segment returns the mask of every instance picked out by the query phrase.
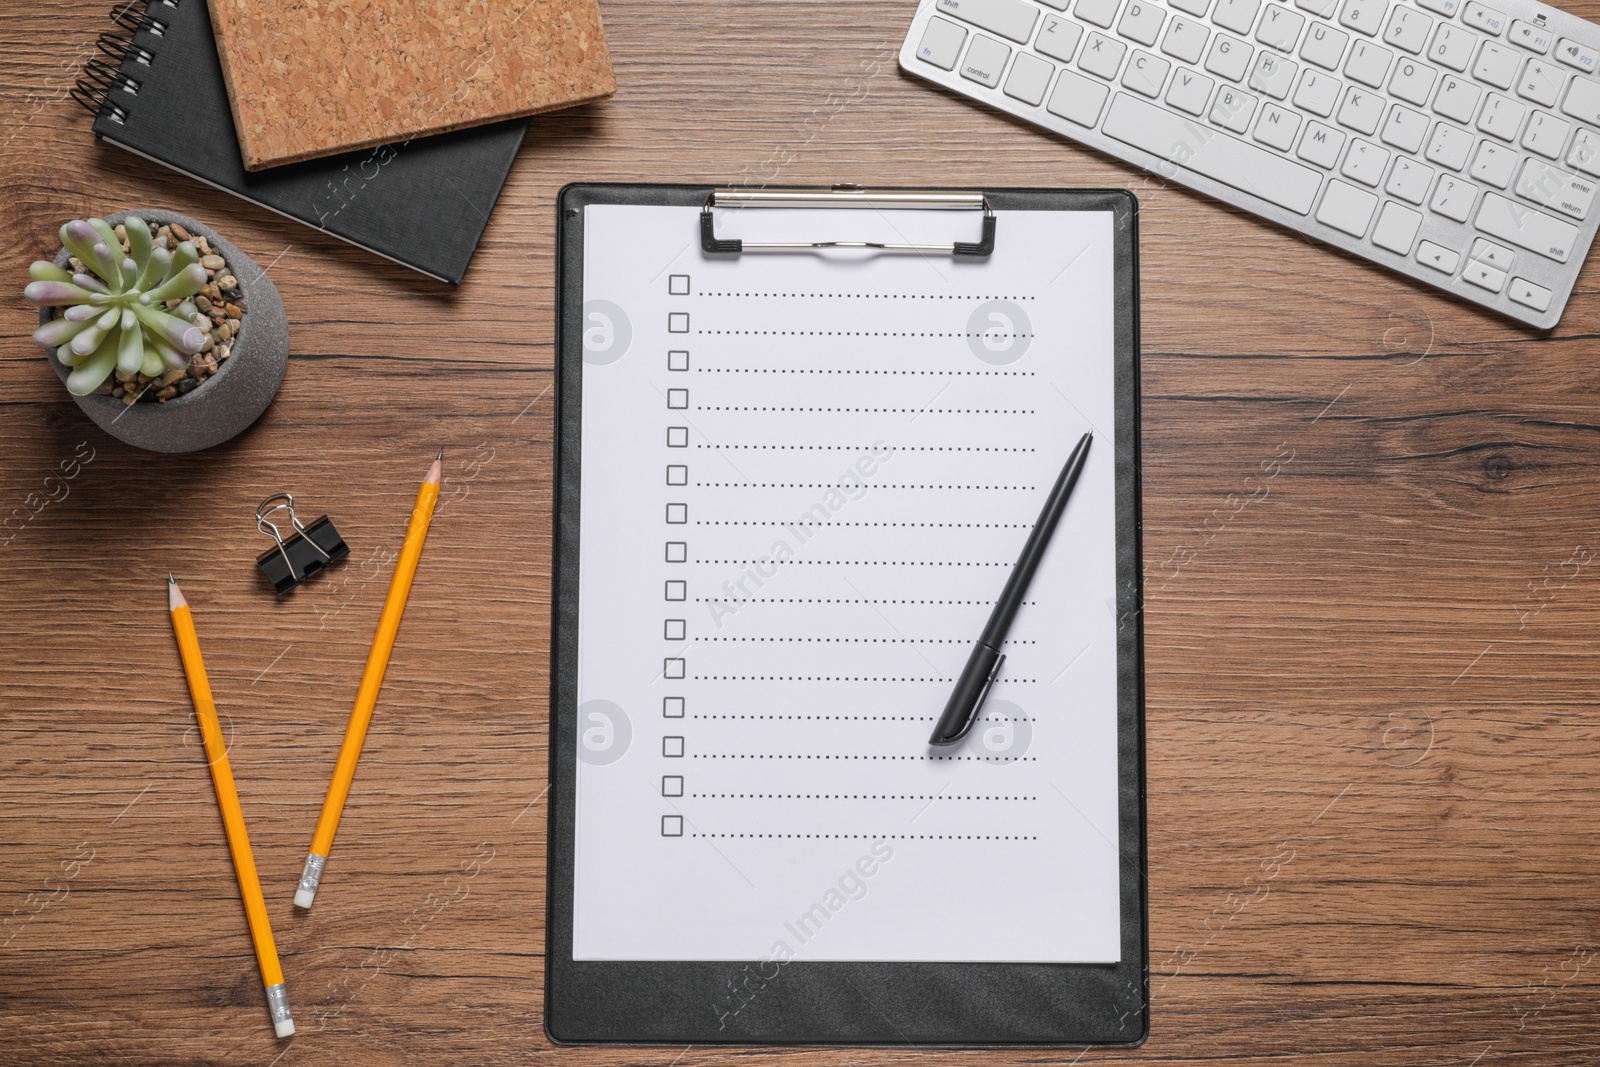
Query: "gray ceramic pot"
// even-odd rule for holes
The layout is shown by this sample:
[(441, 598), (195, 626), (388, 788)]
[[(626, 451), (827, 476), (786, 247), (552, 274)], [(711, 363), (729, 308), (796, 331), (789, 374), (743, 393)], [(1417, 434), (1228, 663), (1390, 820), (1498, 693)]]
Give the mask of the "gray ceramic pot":
[[(197, 451), (225, 442), (248, 428), (270, 406), (285, 372), (290, 337), (285, 309), (273, 282), (246, 254), (212, 229), (188, 217), (166, 210), (121, 212), (105, 217), (114, 226), (131, 213), (154, 224), (178, 223), (194, 235), (202, 235), (223, 256), (238, 279), (247, 307), (229, 359), (199, 388), (164, 403), (124, 405), (120, 400), (104, 395), (73, 396), (79, 407), (100, 427), (123, 442), (145, 450), (173, 453)], [(48, 350), (48, 358), (64, 384), (70, 369), (58, 361), (55, 348)], [(40, 308), (40, 323), (48, 322), (55, 309)], [(63, 248), (54, 262), (65, 267), (69, 253)]]

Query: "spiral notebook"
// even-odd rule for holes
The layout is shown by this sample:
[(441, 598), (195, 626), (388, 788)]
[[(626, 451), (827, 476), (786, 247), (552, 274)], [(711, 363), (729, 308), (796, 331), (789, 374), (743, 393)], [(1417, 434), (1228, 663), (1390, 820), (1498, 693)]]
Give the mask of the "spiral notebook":
[(100, 55), (90, 61), (72, 95), (95, 115), (93, 130), (98, 138), (442, 281), (459, 284), (469, 266), (527, 129), (526, 119), (476, 128), (253, 174), (244, 170), (205, 0), (139, 0), (113, 9), (115, 28), (100, 36)]
[[(1130, 1041), (1142, 1031), (1142, 822), (1139, 745), (1136, 321), (1129, 197), (1101, 192), (733, 193), (734, 211), (706, 205), (709, 189), (579, 186), (564, 194), (554, 729), (549, 1024), (554, 1036), (594, 1040), (747, 1041)], [(955, 748), (930, 749), (926, 739), (1073, 443), (1093, 429), (1096, 446), (1005, 647), (1009, 658), (967, 740)]]

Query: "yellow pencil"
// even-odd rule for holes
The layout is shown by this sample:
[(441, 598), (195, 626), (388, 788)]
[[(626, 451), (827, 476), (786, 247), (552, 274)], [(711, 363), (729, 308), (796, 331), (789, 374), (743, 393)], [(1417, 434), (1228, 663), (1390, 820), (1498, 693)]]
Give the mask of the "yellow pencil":
[(212, 694), (205, 671), (191, 612), (175, 578), (169, 573), (169, 608), (179, 651), (193, 701), (255, 950), (258, 959), (275, 1033), (280, 1039), (295, 1033), (283, 977)]
[(294, 901), (296, 907), (311, 908), (331, 848), (381, 686), (440, 490), (443, 451), (442, 447), (420, 488), (402, 548), (329, 787)]

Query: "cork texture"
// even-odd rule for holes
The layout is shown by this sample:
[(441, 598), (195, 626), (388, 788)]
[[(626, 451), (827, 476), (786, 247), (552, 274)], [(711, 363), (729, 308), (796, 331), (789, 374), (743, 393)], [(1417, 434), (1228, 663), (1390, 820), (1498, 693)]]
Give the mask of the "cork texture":
[(616, 88), (596, 0), (210, 0), (209, 7), (246, 170), (255, 170), (569, 106), (609, 96)]

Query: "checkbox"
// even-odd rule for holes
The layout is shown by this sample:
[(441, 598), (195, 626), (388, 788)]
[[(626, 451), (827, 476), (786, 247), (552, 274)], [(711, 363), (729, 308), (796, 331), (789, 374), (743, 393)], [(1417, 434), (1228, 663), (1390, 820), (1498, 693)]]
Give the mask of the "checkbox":
[(681, 580), (670, 580), (665, 583), (665, 600), (670, 601), (686, 601), (686, 582)]
[(668, 370), (680, 372), (689, 370), (689, 352), (685, 350), (673, 350), (668, 352)]
[(666, 523), (671, 524), (687, 524), (687, 505), (683, 503), (669, 503), (666, 507)]
[(666, 640), (680, 641), (686, 639), (686, 621), (681, 619), (665, 619), (664, 636)]
[(663, 675), (666, 679), (685, 679), (686, 661), (684, 657), (666, 657), (664, 661)]
[(661, 817), (661, 834), (665, 837), (683, 837), (683, 817), (679, 815), (667, 815)]
[(676, 312), (669, 314), (668, 333), (687, 334), (690, 329), (690, 319), (688, 313)]
[(687, 546), (685, 542), (666, 542), (665, 561), (672, 563), (682, 563), (687, 561)]
[(669, 409), (679, 410), (688, 408), (689, 398), (689, 390), (681, 388), (668, 389), (667, 400), (667, 405)]
[(690, 275), (673, 274), (669, 276), (669, 295), (688, 295), (690, 291)]
[(668, 735), (663, 738), (662, 753), (665, 758), (680, 758), (684, 756), (685, 745), (683, 736)]
[(666, 481), (667, 485), (680, 486), (688, 485), (688, 469), (686, 465), (668, 465), (666, 472)]
[(686, 448), (688, 444), (688, 427), (683, 427), (674, 426), (667, 429), (667, 446), (675, 448)]
[(670, 718), (685, 718), (685, 697), (664, 697), (663, 702), (663, 716)]
[(683, 797), (684, 781), (683, 776), (665, 775), (662, 779), (662, 796), (667, 797)]

